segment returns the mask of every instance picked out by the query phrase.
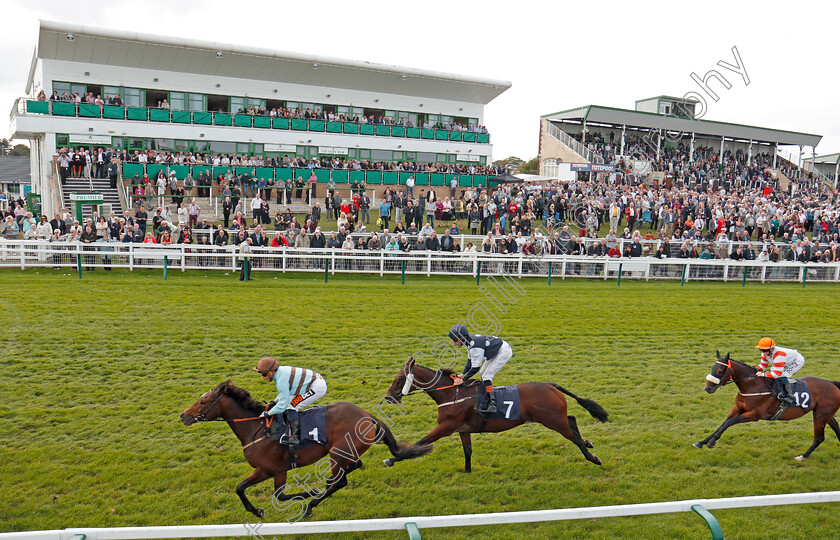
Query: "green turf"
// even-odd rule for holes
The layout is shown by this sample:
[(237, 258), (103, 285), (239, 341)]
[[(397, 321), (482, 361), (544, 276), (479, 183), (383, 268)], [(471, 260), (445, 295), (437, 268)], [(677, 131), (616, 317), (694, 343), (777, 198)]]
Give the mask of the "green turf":
[[(382, 397), (400, 365), (415, 351), (428, 351), (439, 337), (483, 298), (473, 279), (409, 277), (404, 287), (397, 277), (336, 275), (325, 285), (321, 275), (256, 274), (254, 283), (240, 283), (235, 275), (171, 272), (164, 283), (159, 272), (87, 272), (84, 279), (60, 271), (0, 271), (0, 292), (6, 320), (0, 339), (0, 484), (0, 531), (77, 527), (240, 523), (253, 520), (235, 496), (234, 486), (251, 471), (228, 427), (219, 423), (183, 427), (177, 415), (208, 389), (229, 378), (262, 399), (273, 398), (271, 388), (250, 370), (263, 354), (322, 372), (330, 386), (325, 402), (348, 399), (370, 410)], [(473, 436), (473, 473), (465, 476), (459, 438), (439, 440), (430, 456), (384, 468), (387, 449), (378, 444), (364, 456), (366, 467), (349, 476), (350, 485), (316, 509), (313, 519), (324, 520), (545, 509), (838, 489), (840, 444), (831, 433), (805, 464), (792, 460), (809, 446), (812, 437), (811, 416), (792, 422), (733, 426), (712, 450), (691, 447), (721, 423), (735, 398), (734, 385), (709, 396), (702, 389), (717, 348), (747, 362), (758, 360), (753, 344), (764, 334), (803, 352), (809, 362), (801, 373), (839, 380), (838, 347), (840, 329), (835, 286), (721, 283), (606, 282), (521, 280), (525, 294), (499, 318), (500, 334), (514, 345), (514, 357), (496, 378), (496, 384), (549, 380), (604, 405), (612, 421), (601, 425), (571, 400), (569, 408), (605, 466), (589, 464), (569, 441), (539, 425), (527, 425), (505, 433)], [(709, 531), (694, 513), (483, 528), (423, 530), (423, 538), (488, 537), (705, 538)], [(810, 505), (797, 507), (716, 511), (728, 538), (821, 537), (840, 528), (837, 505)], [(407, 414), (395, 418), (395, 436), (414, 442), (434, 426), (435, 407), (424, 394), (405, 398)], [(248, 491), (254, 503), (267, 509), (267, 521), (281, 521), (291, 516), (270, 507), (270, 481)], [(363, 534), (359, 538), (400, 538), (390, 532)]]

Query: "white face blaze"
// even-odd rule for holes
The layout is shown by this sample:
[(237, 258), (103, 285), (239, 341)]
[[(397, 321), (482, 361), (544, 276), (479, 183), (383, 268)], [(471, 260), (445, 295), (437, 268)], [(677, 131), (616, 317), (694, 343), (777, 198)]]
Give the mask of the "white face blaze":
[(710, 374), (709, 374), (706, 376), (706, 380), (714, 384), (720, 384), (720, 379)]
[(406, 380), (401, 392), (403, 396), (405, 396), (409, 394), (412, 385), (414, 380), (414, 374), (410, 374), (406, 376)]

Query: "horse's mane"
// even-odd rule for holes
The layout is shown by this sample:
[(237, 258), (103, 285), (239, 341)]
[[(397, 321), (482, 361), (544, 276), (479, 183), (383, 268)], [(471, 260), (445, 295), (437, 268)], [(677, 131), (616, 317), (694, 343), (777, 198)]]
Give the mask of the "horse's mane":
[(254, 413), (261, 413), (265, 408), (263, 404), (251, 397), (251, 395), (245, 390), (236, 386), (229, 380), (221, 383), (213, 390), (218, 390), (237, 401), (240, 405)]

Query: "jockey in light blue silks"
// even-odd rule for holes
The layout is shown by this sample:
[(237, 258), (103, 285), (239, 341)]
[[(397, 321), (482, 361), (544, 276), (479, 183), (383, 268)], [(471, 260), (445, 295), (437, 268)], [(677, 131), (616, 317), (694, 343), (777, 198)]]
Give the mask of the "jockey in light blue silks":
[(290, 446), (300, 444), (300, 429), (298, 412), (302, 407), (311, 405), (326, 394), (327, 390), (326, 382), (320, 374), (308, 369), (280, 365), (273, 357), (263, 357), (254, 369), (267, 382), (275, 381), (278, 394), (268, 409), (261, 414), (262, 418), (277, 415), (284, 415), (288, 426), (288, 432), (283, 427), (282, 416), (276, 416), (272, 422), (269, 436), (276, 439), (282, 444)]

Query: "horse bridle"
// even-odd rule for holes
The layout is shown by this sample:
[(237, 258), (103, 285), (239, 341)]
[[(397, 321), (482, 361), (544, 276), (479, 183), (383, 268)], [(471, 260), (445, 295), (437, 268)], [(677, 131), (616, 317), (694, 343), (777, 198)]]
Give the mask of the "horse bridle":
[[(734, 378), (734, 369), (732, 374), (729, 380), (723, 383), (720, 383), (720, 379), (710, 374), (708, 374), (706, 378), (708, 381), (718, 385), (719, 386), (723, 386), (735, 381)], [(716, 359), (716, 364), (723, 365), (732, 370), (732, 362), (730, 358), (726, 363)], [(738, 380), (749, 380), (757, 377), (751, 376)], [(712, 377), (718, 381), (716, 382), (711, 380)]]
[[(412, 390), (411, 387), (414, 383), (415, 379), (414, 373), (413, 372), (406, 375), (406, 380), (401, 391), (402, 396), (407, 396), (419, 390), (427, 391), (428, 392), (446, 389), (454, 387), (459, 386), (454, 384), (442, 387), (425, 389), (420, 387), (419, 385), (413, 385), (416, 387)], [(440, 373), (439, 371), (435, 371), (436, 374)], [(454, 374), (452, 377), (454, 378)]]
[(197, 422), (206, 421), (206, 415), (213, 406), (221, 399), (224, 392), (220, 391), (214, 401), (203, 411), (197, 416), (195, 418)]

